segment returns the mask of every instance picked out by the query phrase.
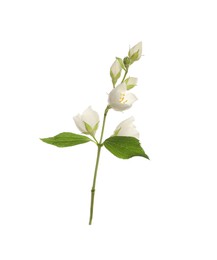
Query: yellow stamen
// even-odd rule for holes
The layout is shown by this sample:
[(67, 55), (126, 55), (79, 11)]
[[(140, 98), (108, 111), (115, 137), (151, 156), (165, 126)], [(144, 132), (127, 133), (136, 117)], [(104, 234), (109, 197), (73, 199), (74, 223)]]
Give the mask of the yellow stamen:
[(122, 104), (124, 104), (128, 101), (126, 100), (125, 99), (125, 93), (121, 93), (120, 96), (119, 102)]

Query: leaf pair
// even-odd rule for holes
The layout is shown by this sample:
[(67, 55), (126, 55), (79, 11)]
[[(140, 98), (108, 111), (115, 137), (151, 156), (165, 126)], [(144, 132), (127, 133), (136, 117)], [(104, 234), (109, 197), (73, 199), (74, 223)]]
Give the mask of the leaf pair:
[[(140, 144), (139, 140), (133, 137), (121, 136), (112, 136), (105, 140), (103, 144), (112, 154), (119, 158), (126, 159), (128, 159), (135, 156), (141, 156), (145, 158), (150, 159), (149, 158), (145, 153), (143, 149)], [(42, 138), (41, 140), (46, 143), (57, 146), (58, 147), (68, 147), (92, 141), (89, 137), (72, 133), (68, 132), (63, 132), (53, 137), (47, 138)]]

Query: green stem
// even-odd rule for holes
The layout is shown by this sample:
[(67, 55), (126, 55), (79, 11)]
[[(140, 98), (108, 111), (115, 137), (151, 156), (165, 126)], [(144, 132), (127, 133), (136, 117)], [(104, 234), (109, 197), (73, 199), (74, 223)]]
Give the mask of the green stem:
[(105, 110), (104, 113), (103, 123), (101, 133), (99, 144), (102, 144), (102, 142), (104, 131), (106, 119), (107, 114), (110, 108), (110, 106), (108, 105)]
[(94, 135), (91, 135), (94, 140), (93, 142), (95, 142), (98, 146), (98, 142)]
[(122, 83), (123, 83), (125, 79), (128, 72), (128, 68), (127, 70), (126, 68), (124, 76), (121, 82)]
[(93, 185), (91, 191), (91, 199), (90, 212), (89, 225), (93, 224), (92, 223), (93, 213), (94, 205), (95, 189), (97, 174), (99, 162), (100, 155), (101, 149), (101, 145), (98, 144), (98, 148), (97, 153), (96, 162), (94, 174)]
[(93, 224), (92, 223), (93, 215), (94, 204), (95, 192), (96, 181), (98, 169), (99, 162), (101, 150), (102, 144), (102, 142), (104, 131), (106, 119), (107, 114), (110, 108), (111, 107), (107, 106), (104, 113), (103, 123), (101, 133), (100, 140), (98, 144), (96, 145), (98, 146), (97, 153), (95, 168), (94, 175), (93, 183), (91, 191), (91, 199), (90, 212), (89, 225)]
[[(97, 141), (94, 136), (94, 140), (98, 143), (96, 143), (98, 147), (97, 152), (96, 162), (95, 167), (93, 183), (91, 191), (91, 199), (90, 212), (89, 225), (93, 224), (92, 223), (93, 215), (94, 205), (95, 191), (96, 181), (98, 169), (99, 162), (101, 150), (101, 148), (103, 145), (102, 143), (104, 131), (105, 126), (106, 118), (108, 112), (111, 107), (108, 105), (105, 110), (104, 115), (103, 122), (100, 139), (99, 144)], [(122, 83), (123, 83), (125, 79), (128, 72), (128, 67), (125, 72), (124, 76), (121, 82)]]

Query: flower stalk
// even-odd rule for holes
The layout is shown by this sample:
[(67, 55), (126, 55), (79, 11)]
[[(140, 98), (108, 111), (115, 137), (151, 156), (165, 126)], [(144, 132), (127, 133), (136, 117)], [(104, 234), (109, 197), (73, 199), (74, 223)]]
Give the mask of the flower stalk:
[(104, 113), (103, 122), (101, 133), (100, 139), (99, 143), (97, 143), (98, 148), (97, 150), (97, 154), (95, 167), (93, 183), (91, 191), (91, 201), (90, 210), (89, 225), (93, 224), (92, 223), (93, 215), (94, 206), (95, 190), (97, 175), (99, 162), (101, 150), (103, 137), (105, 126), (105, 125), (107, 114), (110, 108), (110, 106), (107, 106)]
[(123, 78), (121, 82), (122, 83), (123, 83), (126, 77), (128, 72), (128, 67), (125, 71), (124, 77)]
[(98, 168), (100, 156), (101, 149), (101, 145), (99, 144), (96, 145), (98, 146), (97, 153), (96, 162), (94, 174), (93, 185), (91, 191), (91, 201), (90, 210), (89, 225), (93, 224), (92, 223), (93, 213), (94, 206), (95, 190), (96, 181)]

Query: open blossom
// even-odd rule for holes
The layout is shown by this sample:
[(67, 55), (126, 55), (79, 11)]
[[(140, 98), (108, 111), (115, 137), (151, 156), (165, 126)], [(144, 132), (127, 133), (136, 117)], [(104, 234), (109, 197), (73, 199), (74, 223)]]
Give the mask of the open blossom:
[(112, 79), (113, 84), (114, 86), (121, 75), (122, 68), (121, 67), (120, 62), (116, 59), (112, 65), (110, 69), (110, 75)]
[(134, 121), (134, 117), (131, 117), (123, 121), (117, 126), (115, 131), (114, 134), (114, 135), (119, 136), (127, 136), (134, 137), (138, 139), (139, 137), (139, 133), (133, 123)]
[(131, 64), (135, 61), (139, 60), (141, 58), (142, 52), (142, 42), (140, 42), (138, 43), (129, 50), (128, 55), (131, 61)]
[(127, 91), (127, 87), (125, 82), (124, 82), (120, 84), (110, 92), (108, 100), (109, 105), (115, 110), (120, 111), (122, 111), (130, 108), (132, 105), (137, 99), (135, 95)]
[(82, 133), (86, 134), (95, 135), (95, 133), (98, 127), (99, 121), (99, 116), (97, 112), (93, 110), (92, 109), (90, 105), (83, 113), (82, 115), (78, 114), (77, 116), (73, 117), (75, 123), (78, 128)]

